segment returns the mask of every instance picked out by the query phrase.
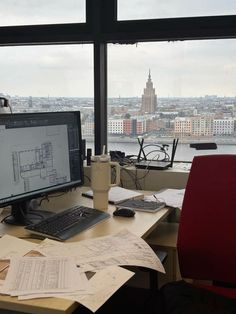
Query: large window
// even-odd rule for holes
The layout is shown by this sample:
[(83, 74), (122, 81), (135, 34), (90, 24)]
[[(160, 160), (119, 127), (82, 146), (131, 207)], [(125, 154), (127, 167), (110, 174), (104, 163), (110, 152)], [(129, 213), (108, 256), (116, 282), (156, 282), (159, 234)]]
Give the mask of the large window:
[(9, 0), (5, 1), (0, 1), (0, 26), (24, 25), (37, 24), (45, 24), (74, 23), (85, 22), (85, 0), (19, 0)]
[(118, 20), (146, 19), (165, 18), (203, 16), (226, 15), (236, 14), (236, 4), (235, 0), (197, 0), (147, 0), (118, 0)]
[[(232, 86), (235, 85), (235, 61), (236, 15), (236, 2), (232, 0), (181, 0), (177, 1), (163, 0), (28, 0), (21, 1), (4, 0), (0, 2), (0, 33), (1, 95), (10, 97), (14, 111), (29, 110), (49, 110), (80, 109), (83, 116), (83, 135), (92, 141), (95, 139), (95, 153), (100, 154), (107, 143), (107, 134), (115, 133), (117, 137), (127, 135), (132, 127), (132, 136), (159, 136), (172, 138), (178, 135), (182, 141), (188, 136), (209, 136), (226, 141), (231, 140), (234, 136), (234, 118), (235, 94)], [(154, 97), (150, 106), (154, 112), (152, 121), (147, 121), (146, 117), (149, 113), (149, 109), (141, 103), (147, 101), (148, 90), (147, 83), (154, 88), (151, 93)], [(198, 115), (208, 113), (209, 119), (197, 119)], [(139, 118), (130, 125), (129, 116)], [(123, 115), (127, 121), (122, 125)], [(113, 125), (112, 119), (116, 119)]]
[(55, 111), (68, 110), (80, 110), (82, 114), (82, 129), (84, 138), (88, 134), (93, 141), (93, 129), (89, 126), (94, 123), (94, 108), (93, 85), (93, 49), (92, 45), (45, 45), (41, 46), (31, 46), (1, 47), (0, 51), (1, 83), (1, 91), (0, 95), (7, 96), (10, 100), (11, 105), (13, 112)]
[(142, 135), (147, 143), (170, 144), (175, 136), (180, 139), (176, 157), (177, 160), (192, 160), (193, 156), (197, 154), (207, 153), (207, 151), (197, 151), (188, 147), (191, 142), (217, 142), (218, 146), (216, 153), (236, 153), (236, 135), (234, 126), (236, 99), (235, 89), (236, 73), (235, 69), (236, 63), (236, 39), (230, 39), (226, 40), (214, 40), (152, 43), (139, 43), (135, 45), (109, 45), (108, 56), (108, 120), (109, 150), (121, 150), (128, 154), (138, 154), (139, 147), (137, 138)]

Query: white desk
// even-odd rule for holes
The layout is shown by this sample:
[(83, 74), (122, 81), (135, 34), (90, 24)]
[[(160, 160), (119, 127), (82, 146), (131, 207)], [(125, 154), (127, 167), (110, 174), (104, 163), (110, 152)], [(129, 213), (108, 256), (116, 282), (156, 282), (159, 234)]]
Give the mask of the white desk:
[[(108, 211), (111, 215), (111, 218), (102, 222), (91, 228), (79, 234), (68, 240), (70, 242), (112, 234), (116, 233), (125, 228), (136, 235), (144, 238), (148, 236), (152, 230), (154, 230), (159, 223), (169, 214), (169, 209), (165, 208), (155, 213), (151, 213), (137, 212), (133, 218), (115, 217), (112, 214), (115, 208), (113, 205), (109, 205)], [(36, 299), (24, 301), (18, 301), (16, 297), (0, 296), (0, 309), (5, 309), (26, 312), (24, 313), (45, 314), (68, 314), (73, 312), (78, 307), (78, 303), (69, 300), (53, 298)], [(42, 206), (43, 208), (54, 211), (58, 211), (74, 205), (79, 204), (92, 207), (93, 203), (92, 200), (81, 196), (81, 193), (87, 188), (77, 188), (79, 189), (61, 196), (51, 198), (49, 202), (43, 201)], [(29, 234), (23, 227), (0, 224), (0, 234), (8, 233), (8, 234), (23, 238), (29, 235)]]

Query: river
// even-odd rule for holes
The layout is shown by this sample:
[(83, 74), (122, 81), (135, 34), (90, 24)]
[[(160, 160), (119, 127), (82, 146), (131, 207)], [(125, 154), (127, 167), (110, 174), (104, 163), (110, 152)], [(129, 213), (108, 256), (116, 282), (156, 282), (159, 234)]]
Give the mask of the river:
[[(190, 148), (189, 144), (179, 143), (177, 147), (175, 157), (175, 161), (192, 161), (192, 160), (194, 156), (214, 154), (236, 154), (236, 145), (228, 145), (218, 144), (216, 150), (197, 150), (193, 148)], [(138, 155), (139, 149), (139, 147), (138, 142), (128, 142), (130, 143), (122, 142), (109, 142), (108, 145), (108, 151), (112, 150), (116, 150), (120, 151), (125, 152), (126, 155)], [(170, 144), (168, 149), (168, 153), (171, 154), (171, 149), (172, 145)], [(93, 149), (92, 143), (87, 143), (87, 147), (89, 147)], [(152, 150), (156, 148), (151, 146), (147, 149), (148, 153), (151, 149)], [(150, 159), (153, 158), (152, 156)]]

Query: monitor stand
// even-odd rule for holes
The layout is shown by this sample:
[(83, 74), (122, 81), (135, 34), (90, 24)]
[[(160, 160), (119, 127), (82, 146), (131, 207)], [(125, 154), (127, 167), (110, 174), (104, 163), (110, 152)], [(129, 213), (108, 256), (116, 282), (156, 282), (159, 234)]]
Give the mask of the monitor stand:
[(53, 214), (52, 212), (41, 210), (39, 208), (37, 201), (32, 199), (33, 200), (21, 201), (16, 203), (11, 206), (11, 214), (3, 219), (2, 222), (9, 224), (16, 225), (25, 225), (34, 224), (39, 222), (43, 219)]

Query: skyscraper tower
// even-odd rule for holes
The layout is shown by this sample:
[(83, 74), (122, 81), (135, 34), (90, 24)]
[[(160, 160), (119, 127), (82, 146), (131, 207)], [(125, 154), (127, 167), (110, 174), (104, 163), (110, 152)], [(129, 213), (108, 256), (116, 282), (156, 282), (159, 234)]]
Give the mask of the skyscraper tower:
[(153, 87), (153, 83), (151, 79), (151, 75), (150, 70), (149, 68), (149, 73), (147, 82), (146, 83), (146, 87), (144, 88), (144, 92), (142, 96), (141, 112), (144, 113), (155, 113), (155, 112), (157, 108), (157, 97), (155, 93), (155, 88)]

